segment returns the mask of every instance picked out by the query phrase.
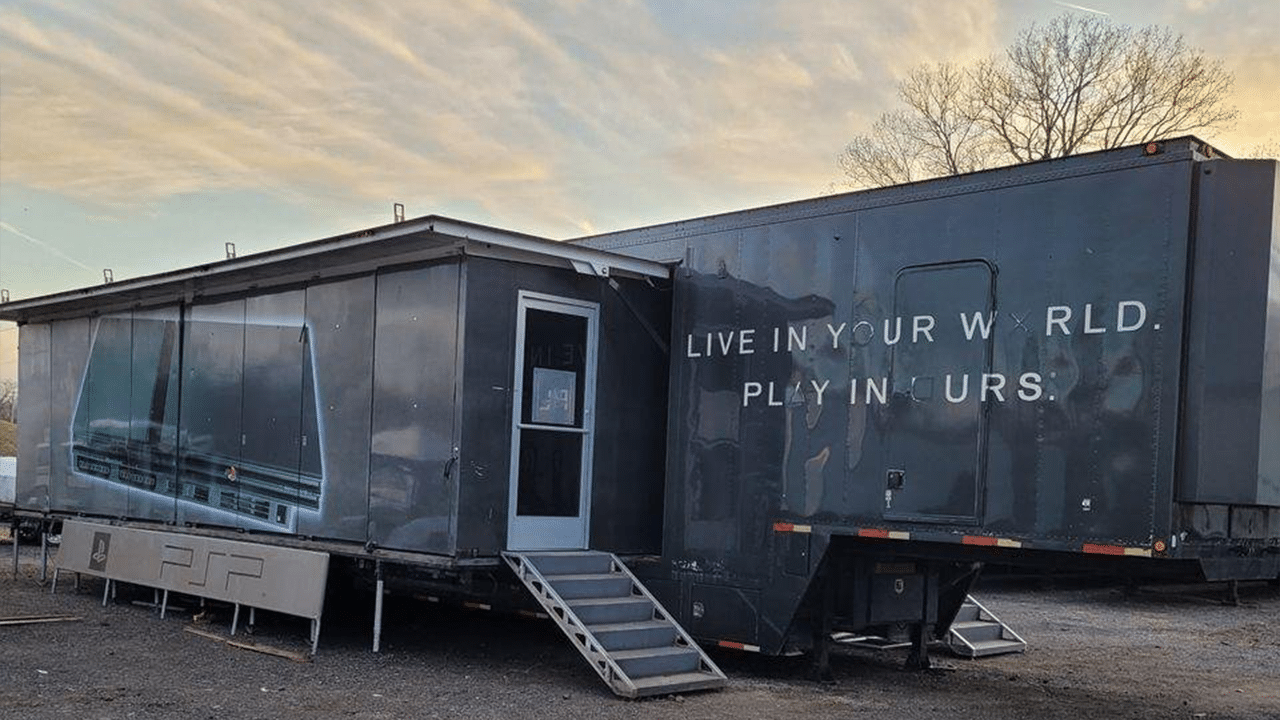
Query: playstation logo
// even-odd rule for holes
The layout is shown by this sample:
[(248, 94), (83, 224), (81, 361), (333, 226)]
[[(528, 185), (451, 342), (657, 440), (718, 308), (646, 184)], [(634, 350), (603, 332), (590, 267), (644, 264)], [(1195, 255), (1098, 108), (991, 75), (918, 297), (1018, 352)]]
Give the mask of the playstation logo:
[(108, 558), (111, 534), (107, 532), (95, 532), (92, 545), (92, 550), (90, 557), (89, 569), (92, 571), (104, 572)]

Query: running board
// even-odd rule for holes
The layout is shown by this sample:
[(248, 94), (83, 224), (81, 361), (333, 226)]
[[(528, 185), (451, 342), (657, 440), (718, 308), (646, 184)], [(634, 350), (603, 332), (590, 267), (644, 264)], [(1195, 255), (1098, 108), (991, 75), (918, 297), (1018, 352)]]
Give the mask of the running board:
[(503, 552), (504, 560), (610, 689), (619, 696), (633, 698), (723, 687), (727, 680), (723, 673), (614, 554), (594, 551), (548, 551), (544, 552)]
[(1024, 639), (971, 596), (967, 596), (946, 636), (946, 643), (951, 652), (962, 657), (975, 658), (1025, 651), (1027, 645)]

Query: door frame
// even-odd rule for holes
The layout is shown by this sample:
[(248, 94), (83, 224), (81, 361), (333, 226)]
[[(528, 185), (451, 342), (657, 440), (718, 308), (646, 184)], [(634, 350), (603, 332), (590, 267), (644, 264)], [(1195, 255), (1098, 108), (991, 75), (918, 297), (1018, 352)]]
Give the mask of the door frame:
[[(515, 348), (512, 367), (513, 377), (510, 434), (511, 448), (508, 478), (507, 550), (587, 549), (589, 544), (596, 386), (599, 344), (599, 303), (524, 290), (519, 290), (517, 298)], [(527, 311), (531, 309), (582, 317), (587, 320), (583, 397), (582, 428), (571, 429), (522, 422), (526, 328)], [(525, 429), (538, 429), (562, 432), (573, 432), (582, 436), (578, 515), (569, 517), (523, 516), (517, 515), (520, 466), (521, 432)], [(541, 547), (534, 539), (549, 536), (557, 538), (549, 547)]]

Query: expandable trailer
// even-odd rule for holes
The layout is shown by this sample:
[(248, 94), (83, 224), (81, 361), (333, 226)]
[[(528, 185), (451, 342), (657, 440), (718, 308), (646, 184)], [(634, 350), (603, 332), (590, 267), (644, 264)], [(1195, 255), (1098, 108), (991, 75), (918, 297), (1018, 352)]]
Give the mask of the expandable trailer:
[[(1280, 570), (1280, 242), (1276, 162), (1228, 160), (1194, 137), (692, 220), (558, 244), (435, 216), (188, 270), (0, 305), (0, 318), (21, 322), (19, 512), (169, 523), (171, 532), (204, 533), (235, 527), (255, 542), (296, 544), (399, 569), (402, 579), (495, 599), (511, 586), (501, 555), (614, 690), (631, 696), (714, 684), (715, 664), (690, 650), (691, 638), (770, 654), (825, 646), (832, 631), (913, 632), (916, 664), (927, 664), (927, 640), (949, 627), (984, 561), (1216, 579), (1275, 578)], [(587, 550), (624, 554), (639, 580), (614, 558)]]

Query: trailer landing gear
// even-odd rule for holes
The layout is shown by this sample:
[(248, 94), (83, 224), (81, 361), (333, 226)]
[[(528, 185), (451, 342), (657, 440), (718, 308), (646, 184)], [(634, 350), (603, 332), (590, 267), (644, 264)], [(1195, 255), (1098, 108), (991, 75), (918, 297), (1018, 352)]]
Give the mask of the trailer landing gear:
[(911, 649), (905, 663), (905, 669), (910, 670), (926, 670), (932, 667), (929, 655), (929, 638), (933, 626), (925, 624), (914, 625), (911, 631)]

